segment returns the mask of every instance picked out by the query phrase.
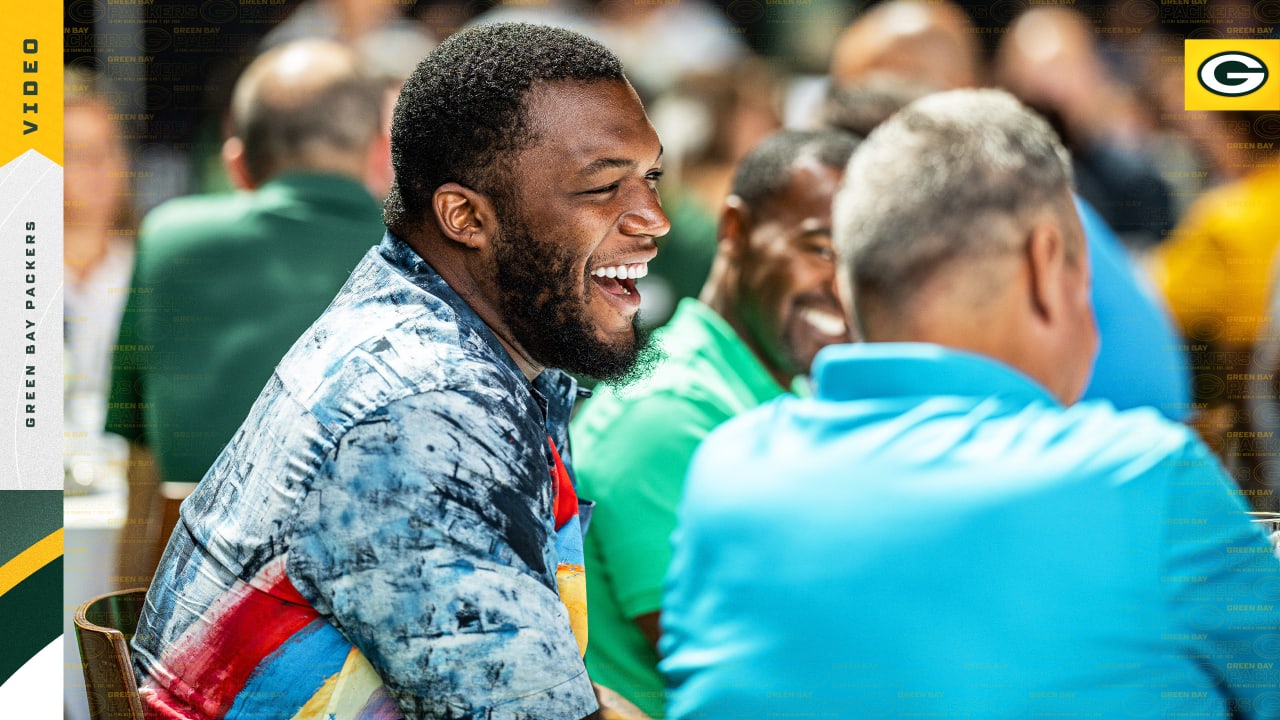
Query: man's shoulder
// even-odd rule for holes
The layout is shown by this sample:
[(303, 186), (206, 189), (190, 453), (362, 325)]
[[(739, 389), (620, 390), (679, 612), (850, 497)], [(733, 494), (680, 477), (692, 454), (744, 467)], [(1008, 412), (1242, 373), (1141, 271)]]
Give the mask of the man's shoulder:
[(631, 408), (647, 405), (703, 406), (716, 403), (725, 393), (713, 383), (705, 382), (709, 379), (705, 367), (668, 357), (663, 357), (653, 366), (648, 375), (627, 384), (602, 383), (593, 389), (593, 395), (582, 411), (585, 416), (604, 412), (611, 415), (626, 412)]
[(987, 462), (1007, 468), (1018, 468), (1049, 483), (1123, 479), (1131, 481), (1162, 474), (1171, 469), (1170, 459), (1184, 453), (1199, 440), (1188, 427), (1163, 417), (1155, 408), (1144, 407), (1121, 410), (1106, 400), (1081, 401), (1067, 408), (1052, 402), (1003, 402), (994, 398), (978, 404), (962, 417), (943, 412), (924, 431), (946, 433), (963, 430), (963, 440), (958, 440), (945, 460), (960, 465)]
[[(327, 458), (333, 458), (340, 445), (355, 428), (379, 426), (389, 433), (387, 441), (361, 447), (358, 452), (372, 457), (398, 455), (408, 460), (415, 455), (390, 440), (398, 434), (413, 434), (415, 438), (471, 436), (501, 447), (501, 442), (528, 441), (537, 408), (532, 398), (494, 364), (448, 342), (424, 342), (405, 328), (367, 326), (342, 338), (340, 331), (331, 335), (312, 353), (300, 352), (297, 345), (279, 365), (242, 424), (205, 478), (238, 477), (245, 473), (288, 476), (299, 473), (310, 483)], [(521, 444), (539, 447), (543, 436), (533, 432), (534, 442)], [(315, 326), (298, 344), (314, 339)]]
[[(205, 250), (224, 252), (236, 247), (250, 247), (256, 252), (264, 251), (263, 240), (293, 239), (310, 241), (317, 252), (323, 252), (328, 248), (318, 238), (357, 236), (360, 246), (380, 235), (383, 229), (379, 210), (373, 200), (326, 203), (324, 197), (286, 191), (288, 186), (282, 185), (251, 191), (222, 192), (180, 197), (168, 200), (147, 213), (139, 232), (140, 241), (148, 252), (164, 255), (191, 253)], [(340, 177), (311, 178), (311, 181), (326, 183), (330, 192), (350, 184), (353, 194), (366, 192), (356, 182)]]
[(1116, 478), (1132, 480), (1170, 471), (1178, 457), (1195, 455), (1199, 440), (1187, 426), (1168, 420), (1153, 408), (1118, 410), (1107, 401), (1086, 401), (1066, 408), (1050, 402), (1008, 402), (996, 397), (985, 399), (936, 398), (894, 410), (839, 408), (819, 400), (784, 397), (730, 419), (711, 434), (698, 451), (698, 464), (705, 468), (738, 464), (761, 467), (763, 462), (781, 463), (838, 461), (851, 471), (861, 465), (892, 466), (906, 471), (922, 456), (921, 470), (930, 472), (961, 467), (980, 468), (984, 465), (1043, 478), (1047, 482)]
[(235, 228), (254, 207), (253, 193), (247, 192), (222, 192), (173, 198), (159, 205), (145, 215), (140, 234), (142, 237), (169, 238), (189, 237), (192, 233), (203, 235), (216, 235), (220, 232)]
[(602, 384), (594, 388), (594, 396), (586, 404), (579, 415), (581, 422), (575, 421), (575, 427), (609, 425), (616, 421), (648, 414), (635, 411), (648, 409), (706, 418), (713, 426), (745, 409), (731, 386), (735, 372), (714, 349), (714, 342), (691, 321), (686, 311), (683, 323), (674, 321), (656, 331), (653, 342), (656, 352), (654, 363), (646, 375), (626, 385)]
[(794, 541), (819, 526), (835, 528), (857, 516), (889, 532), (885, 517), (909, 518), (906, 523), (927, 523), (933, 517), (979, 529), (995, 518), (1017, 524), (1016, 518), (1045, 517), (1072, 507), (1103, 517), (1124, 516), (1138, 509), (1156, 515), (1189, 477), (1215, 478), (1216, 461), (1192, 433), (1149, 409), (1117, 411), (1108, 403), (1085, 403), (1067, 409), (1050, 403), (1003, 409), (995, 402), (921, 404), (908, 411), (854, 416), (813, 400), (784, 397), (721, 424), (697, 449), (686, 477), (682, 506), (685, 526), (708, 536), (722, 532), (756, 534), (782, 517), (804, 517), (791, 537)]
[(346, 419), (342, 424), (358, 423), (365, 415), (398, 399), (438, 390), (491, 392), (496, 388), (510, 395), (515, 403), (523, 381), (500, 359), (493, 345), (452, 306), (399, 274), (377, 252), (370, 252), (358, 266), (330, 306), (294, 345), (276, 370), (283, 384), (308, 407)]
[[(707, 432), (741, 410), (735, 396), (722, 386), (721, 378), (708, 376), (706, 365), (686, 363), (683, 359), (664, 357), (645, 378), (624, 386), (602, 384), (593, 389), (593, 396), (585, 404), (572, 423), (575, 447), (585, 448), (614, 436), (625, 428), (629, 444), (640, 447), (671, 432), (692, 431)], [(648, 430), (660, 434), (656, 436), (648, 435)]]
[(240, 261), (235, 256), (237, 247), (261, 248), (268, 232), (254, 218), (254, 204), (252, 193), (236, 192), (182, 197), (169, 200), (147, 213), (138, 232), (137, 272), (135, 282), (149, 284), (182, 281), (194, 272), (204, 273), (235, 266)]
[(1082, 401), (1070, 407), (1044, 406), (1026, 417), (1026, 428), (1022, 442), (1051, 462), (1073, 461), (1076, 466), (1102, 474), (1145, 474), (1165, 468), (1168, 459), (1183, 453), (1200, 441), (1189, 427), (1166, 418), (1154, 408), (1146, 407), (1119, 410), (1106, 400)]

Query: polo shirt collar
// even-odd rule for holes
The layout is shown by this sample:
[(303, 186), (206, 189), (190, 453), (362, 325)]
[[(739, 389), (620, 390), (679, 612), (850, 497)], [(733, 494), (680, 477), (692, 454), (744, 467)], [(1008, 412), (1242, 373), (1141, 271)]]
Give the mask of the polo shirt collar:
[(379, 204), (362, 183), (353, 178), (339, 174), (315, 172), (289, 172), (271, 178), (256, 191), (264, 197), (278, 195), (302, 198), (331, 209), (335, 212), (369, 215), (380, 213)]
[(1061, 405), (1044, 387), (1023, 373), (997, 360), (977, 354), (928, 343), (860, 343), (833, 346), (823, 349), (815, 360), (813, 372), (818, 399), (837, 401), (916, 396), (1011, 396), (1030, 402), (1038, 401), (1055, 405)]
[(705, 304), (694, 298), (685, 298), (680, 302), (669, 326), (676, 332), (699, 332), (707, 342), (703, 346), (718, 354), (724, 365), (732, 369), (745, 388), (757, 402), (761, 404), (787, 391), (778, 383), (726, 320)]

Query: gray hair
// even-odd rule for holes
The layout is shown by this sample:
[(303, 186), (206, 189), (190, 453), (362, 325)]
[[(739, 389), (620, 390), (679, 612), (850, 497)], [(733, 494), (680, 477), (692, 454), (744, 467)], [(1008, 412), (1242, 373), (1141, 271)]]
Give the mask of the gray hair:
[(367, 149), (380, 130), (385, 82), (374, 79), (363, 70), (353, 52), (337, 43), (319, 40), (300, 40), (269, 50), (255, 60), (238, 80), (231, 103), (232, 132), (243, 141), (247, 170), (259, 183), (287, 170), (319, 169), (336, 156), (355, 156)]
[[(835, 242), (859, 307), (865, 303), (895, 315), (906, 311), (915, 293), (941, 269), (955, 262), (965, 263), (965, 273), (978, 269), (978, 260), (1011, 250), (1033, 214), (1046, 209), (1074, 213), (1065, 198), (1073, 183), (1069, 155), (1047, 122), (1002, 90), (959, 90), (931, 95), (914, 102), (876, 128), (851, 158), (844, 183), (835, 200)], [(1074, 258), (1079, 250), (1069, 244), (1067, 253)]]

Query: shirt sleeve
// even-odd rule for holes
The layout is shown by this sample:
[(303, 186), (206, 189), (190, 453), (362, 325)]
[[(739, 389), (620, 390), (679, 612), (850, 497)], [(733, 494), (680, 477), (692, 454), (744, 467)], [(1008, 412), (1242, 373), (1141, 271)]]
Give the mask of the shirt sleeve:
[(636, 400), (593, 440), (589, 452), (579, 449), (575, 465), (583, 486), (583, 496), (597, 501), (586, 542), (596, 544), (623, 613), (630, 618), (660, 610), (664, 578), (672, 555), (670, 537), (676, 523), (676, 510), (683, 491), (686, 470), (697, 446), (712, 429), (728, 418), (729, 414), (708, 404), (663, 393)]
[(1261, 526), (1248, 520), (1247, 509), (1234, 484), (1203, 444), (1193, 439), (1180, 456), (1176, 456), (1174, 478), (1168, 487), (1161, 579), (1166, 588), (1173, 632), (1169, 636), (1190, 645), (1190, 654), (1199, 660), (1226, 697), (1235, 718), (1280, 718), (1280, 674), (1276, 669), (1280, 659), (1280, 564)]
[(436, 391), (396, 401), (347, 432), (322, 467), (298, 514), (290, 544), (288, 570), (292, 583), (366, 656), (406, 718), (580, 718), (596, 710), (596, 702), (565, 609), (555, 590), (550, 481), (542, 449), (546, 438), (523, 437), (496, 392)]

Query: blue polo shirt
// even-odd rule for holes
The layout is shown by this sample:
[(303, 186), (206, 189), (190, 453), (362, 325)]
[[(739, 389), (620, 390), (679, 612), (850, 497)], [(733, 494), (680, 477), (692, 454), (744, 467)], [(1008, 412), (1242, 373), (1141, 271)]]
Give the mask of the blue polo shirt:
[(1190, 716), (1280, 718), (1280, 565), (1261, 529), (1250, 522), (1235, 485), (1192, 432), (1149, 409), (1118, 412), (1109, 403), (1087, 402), (1064, 408), (1033, 380), (993, 360), (932, 345), (887, 343), (827, 348), (815, 362), (816, 397), (779, 399), (729, 421), (710, 435), (693, 459), (679, 515), (663, 608), (662, 670), (672, 688), (670, 718), (753, 716), (1020, 718), (1051, 715), (1104, 718)]

